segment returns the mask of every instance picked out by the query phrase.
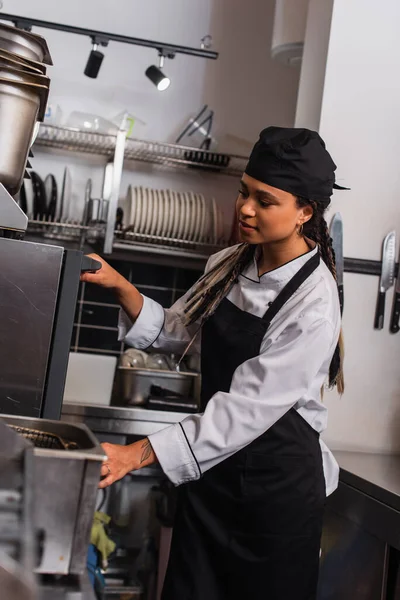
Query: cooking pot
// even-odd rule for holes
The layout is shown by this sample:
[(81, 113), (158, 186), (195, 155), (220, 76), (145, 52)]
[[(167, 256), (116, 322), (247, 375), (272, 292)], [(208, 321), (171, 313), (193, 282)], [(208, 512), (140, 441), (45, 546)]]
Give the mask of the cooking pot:
[(13, 53), (26, 58), (52, 65), (52, 62), (46, 40), (42, 36), (11, 26), (0, 23), (0, 47)]
[(41, 101), (38, 120), (43, 121), (46, 109), (50, 83), (50, 78), (42, 74), (31, 73), (11, 67), (0, 66), (0, 79), (16, 81), (22, 83), (44, 86), (48, 91), (38, 89), (41, 94)]
[(46, 74), (46, 67), (43, 63), (27, 58), (23, 58), (16, 54), (5, 49), (0, 47), (0, 56), (8, 59), (13, 61), (17, 61), (36, 70), (41, 72), (42, 74)]
[(35, 125), (38, 119), (43, 93), (48, 93), (48, 89), (43, 86), (4, 79), (0, 79), (0, 181), (11, 195), (16, 195), (21, 186)]
[(34, 74), (43, 75), (42, 71), (26, 63), (17, 59), (14, 59), (4, 56), (0, 50), (0, 66), (5, 67), (17, 69), (25, 72)]

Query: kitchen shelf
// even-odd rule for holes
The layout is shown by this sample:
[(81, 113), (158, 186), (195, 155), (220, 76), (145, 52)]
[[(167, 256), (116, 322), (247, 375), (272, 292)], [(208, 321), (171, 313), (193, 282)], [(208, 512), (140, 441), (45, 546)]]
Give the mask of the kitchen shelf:
[[(176, 238), (169, 238), (152, 235), (135, 233), (130, 231), (114, 231), (113, 254), (127, 260), (134, 254), (145, 254), (161, 257), (181, 259), (189, 261), (201, 268), (211, 255), (228, 246), (228, 242), (221, 240), (216, 244), (207, 242), (202, 243), (189, 241)], [(72, 242), (84, 244), (96, 245), (104, 234), (104, 225), (84, 225), (78, 222), (55, 222), (43, 220), (29, 220), (27, 234), (39, 236), (50, 243), (59, 242)], [(379, 276), (381, 272), (381, 261), (344, 257), (344, 271), (350, 273)], [(400, 268), (396, 262), (395, 269), (395, 278)], [(101, 247), (98, 252), (102, 253)]]
[[(249, 158), (237, 155), (222, 154), (174, 144), (128, 138), (125, 143), (124, 159), (160, 165), (167, 167), (191, 169), (238, 177), (242, 174)], [(98, 133), (81, 131), (74, 129), (48, 125), (41, 125), (35, 143), (36, 147), (44, 147), (74, 152), (79, 152), (102, 156), (112, 159), (114, 156), (117, 136)]]

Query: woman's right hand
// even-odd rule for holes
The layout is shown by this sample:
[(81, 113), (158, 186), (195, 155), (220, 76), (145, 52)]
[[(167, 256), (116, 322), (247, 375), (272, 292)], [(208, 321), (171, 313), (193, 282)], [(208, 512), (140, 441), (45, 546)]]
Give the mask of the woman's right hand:
[(93, 283), (105, 288), (111, 289), (115, 293), (117, 300), (133, 323), (137, 319), (142, 309), (144, 300), (142, 296), (136, 288), (97, 254), (91, 254), (87, 256), (100, 262), (102, 266), (96, 273), (82, 273), (80, 278), (82, 282)]
[(102, 267), (97, 271), (93, 273), (91, 272), (86, 272), (82, 273), (80, 278), (82, 282), (93, 283), (105, 288), (108, 288), (117, 291), (127, 280), (121, 275), (104, 260), (96, 254), (89, 254), (88, 256), (101, 263)]

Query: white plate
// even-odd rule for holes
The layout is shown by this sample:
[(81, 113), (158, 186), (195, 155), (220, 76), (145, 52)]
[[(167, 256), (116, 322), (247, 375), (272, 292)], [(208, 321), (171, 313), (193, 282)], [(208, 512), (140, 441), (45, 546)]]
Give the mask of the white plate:
[(191, 220), (191, 206), (192, 202), (189, 194), (185, 192), (183, 195), (184, 200), (185, 204), (185, 217), (184, 230), (183, 235), (185, 240), (189, 240), (190, 238)]
[(148, 206), (147, 217), (146, 228), (146, 232), (149, 236), (151, 233), (153, 228), (154, 216), (154, 209), (153, 190), (148, 188), (147, 187)]
[(171, 232), (170, 237), (172, 238), (176, 238), (178, 233), (179, 225), (179, 203), (176, 192), (170, 189), (170, 197), (172, 201), (171, 228), (170, 227)]
[(178, 239), (183, 239), (183, 235), (185, 222), (186, 215), (185, 202), (183, 196), (180, 192), (177, 193), (179, 205), (179, 226), (177, 235)]
[(198, 220), (197, 235), (197, 241), (202, 242), (203, 240), (205, 221), (205, 202), (204, 198), (201, 194), (197, 194), (198, 201), (200, 205)]
[(194, 198), (193, 207), (193, 223), (192, 240), (197, 242), (198, 238), (198, 229), (199, 225), (200, 209), (200, 203), (197, 194), (193, 193), (193, 200)]
[(69, 219), (72, 187), (72, 180), (70, 172), (68, 167), (65, 167), (63, 178), (60, 204), (59, 213), (59, 217), (60, 221)]
[(164, 237), (167, 232), (168, 218), (167, 197), (167, 193), (163, 190), (159, 190), (158, 192), (159, 198), (160, 213), (159, 211), (160, 219), (160, 231), (159, 236)]
[(212, 243), (215, 244), (217, 243), (218, 233), (218, 215), (216, 203), (215, 198), (211, 198), (212, 206), (212, 232), (211, 230)]
[(155, 231), (155, 235), (159, 237), (162, 233), (162, 231), (164, 227), (164, 199), (161, 190), (155, 190), (156, 197), (157, 213), (158, 215), (157, 226)]
[(148, 203), (148, 193), (147, 188), (141, 188), (142, 194), (142, 217), (141, 221), (140, 232), (141, 234), (145, 234), (147, 229), (147, 225)]
[(165, 236), (171, 239), (172, 235), (173, 224), (174, 212), (174, 202), (171, 190), (166, 190), (165, 194), (166, 202), (166, 231)]
[(196, 221), (195, 217), (196, 209), (196, 200), (193, 192), (189, 190), (188, 194), (189, 200), (189, 215), (188, 236), (187, 240), (191, 241), (193, 240), (196, 227)]
[(200, 234), (200, 241), (204, 242), (204, 240), (206, 233), (206, 218), (207, 208), (206, 201), (203, 195), (200, 194), (200, 197), (202, 205), (201, 225), (200, 226), (201, 233)]
[(152, 204), (151, 219), (150, 228), (149, 233), (150, 231), (150, 235), (155, 235), (157, 230), (158, 230), (159, 216), (159, 204), (157, 190), (153, 189), (151, 190)]
[(204, 236), (204, 240), (207, 244), (208, 243), (210, 242), (210, 238), (211, 218), (210, 212), (211, 210), (211, 204), (208, 198), (206, 198), (205, 201), (205, 217)]
[[(32, 181), (31, 179), (24, 179), (23, 183), (25, 190), (27, 209), (27, 215), (29, 219), (33, 219), (33, 203), (34, 195)], [(58, 211), (58, 206), (57, 209)], [(57, 212), (56, 215), (57, 217)]]
[(124, 215), (123, 224), (124, 228), (125, 228), (132, 225), (131, 214), (132, 216), (133, 202), (133, 196), (132, 187), (130, 184), (127, 189), (124, 206)]
[(142, 189), (141, 187), (137, 187), (135, 188), (136, 196), (136, 204), (135, 219), (135, 223), (134, 232), (139, 234), (140, 230), (142, 215)]

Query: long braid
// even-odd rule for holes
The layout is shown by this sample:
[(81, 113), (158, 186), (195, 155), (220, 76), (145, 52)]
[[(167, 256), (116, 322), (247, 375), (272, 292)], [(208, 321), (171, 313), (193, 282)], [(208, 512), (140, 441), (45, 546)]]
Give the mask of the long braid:
[[(321, 256), (323, 260), (332, 274), (335, 280), (337, 280), (335, 257), (332, 241), (324, 214), (326, 208), (326, 204), (313, 201), (299, 197), (298, 202), (299, 206), (311, 205), (313, 209), (313, 216), (308, 222), (304, 224), (304, 234), (319, 245)], [(344, 389), (343, 362), (344, 354), (344, 347), (342, 330), (330, 365), (329, 374), (329, 383), (330, 387), (336, 386), (339, 393), (343, 395)]]
[(199, 280), (192, 293), (187, 300), (184, 315), (183, 322), (187, 326), (197, 321), (202, 323), (215, 312), (215, 310), (234, 284), (240, 274), (253, 258), (255, 247), (247, 244), (242, 244), (220, 261), (208, 272)]

